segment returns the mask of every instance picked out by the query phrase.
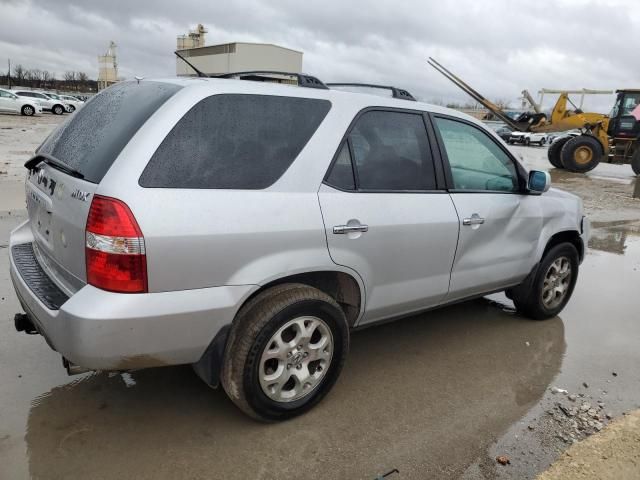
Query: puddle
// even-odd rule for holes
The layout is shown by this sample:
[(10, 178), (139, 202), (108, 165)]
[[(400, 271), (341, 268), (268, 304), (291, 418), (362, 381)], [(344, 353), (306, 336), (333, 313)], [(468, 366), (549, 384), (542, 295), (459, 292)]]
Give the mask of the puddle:
[(637, 241), (640, 237), (640, 221), (636, 220), (617, 220), (615, 221), (595, 221), (591, 223), (592, 229), (588, 248), (617, 254), (624, 254), (628, 242), (633, 241)]

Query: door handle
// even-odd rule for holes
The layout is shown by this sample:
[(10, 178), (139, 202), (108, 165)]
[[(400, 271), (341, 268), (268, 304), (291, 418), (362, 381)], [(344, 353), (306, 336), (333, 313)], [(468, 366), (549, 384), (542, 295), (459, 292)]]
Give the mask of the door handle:
[(333, 234), (345, 234), (357, 232), (368, 232), (368, 225), (338, 225), (333, 227)]
[(485, 219), (481, 217), (476, 213), (475, 213), (469, 218), (464, 218), (463, 221), (463, 225), (467, 226), (474, 225), (479, 225), (484, 223)]

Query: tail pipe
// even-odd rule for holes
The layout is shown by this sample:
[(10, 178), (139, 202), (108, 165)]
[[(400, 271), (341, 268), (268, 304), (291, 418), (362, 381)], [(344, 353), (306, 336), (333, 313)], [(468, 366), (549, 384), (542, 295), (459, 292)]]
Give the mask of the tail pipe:
[(62, 356), (62, 361), (63, 365), (67, 372), (69, 376), (76, 375), (84, 373), (91, 372), (92, 370), (77, 365), (73, 363), (66, 358)]
[(16, 313), (14, 317), (14, 323), (16, 331), (20, 332), (24, 332), (31, 335), (39, 333), (36, 327), (27, 314), (23, 313)]

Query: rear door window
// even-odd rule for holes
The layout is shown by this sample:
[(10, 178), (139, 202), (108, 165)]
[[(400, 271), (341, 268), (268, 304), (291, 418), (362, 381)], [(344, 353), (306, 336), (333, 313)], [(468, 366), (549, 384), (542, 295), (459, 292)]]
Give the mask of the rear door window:
[[(424, 120), (421, 113), (412, 113), (374, 110), (366, 112), (359, 117), (344, 143), (337, 159), (326, 178), (327, 184), (349, 191), (354, 180), (348, 167), (352, 161), (355, 168), (357, 189), (361, 191), (427, 191), (436, 189), (434, 164)], [(352, 159), (347, 145), (351, 147)]]
[(155, 111), (182, 87), (164, 82), (143, 81), (139, 82), (120, 82), (96, 95), (47, 138), (44, 144), (36, 152), (48, 154), (63, 162), (84, 175), (84, 179), (90, 182), (99, 183), (121, 151), (137, 131)]
[(276, 182), (293, 162), (312, 136), (331, 108), (328, 100), (275, 96), (238, 94), (221, 94), (206, 98), (190, 109), (162, 142), (140, 177), (139, 184), (144, 187), (207, 189), (264, 189)]

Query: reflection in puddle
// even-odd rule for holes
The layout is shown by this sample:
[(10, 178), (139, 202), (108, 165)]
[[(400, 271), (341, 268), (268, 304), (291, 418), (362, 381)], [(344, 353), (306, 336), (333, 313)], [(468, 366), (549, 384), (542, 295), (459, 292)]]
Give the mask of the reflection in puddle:
[(602, 222), (594, 221), (591, 225), (592, 229), (589, 241), (589, 248), (617, 254), (624, 254), (628, 240), (632, 237), (636, 237), (640, 236), (640, 221), (636, 220), (616, 220), (618, 221)]
[[(202, 384), (189, 367), (158, 368), (135, 372), (136, 388), (128, 388), (119, 376), (89, 375), (73, 383), (57, 387), (34, 401), (29, 415), (26, 439), (31, 477), (37, 478), (260, 478), (373, 478), (380, 473), (397, 467), (407, 479), (456, 477), (502, 433), (540, 400), (558, 372), (566, 347), (563, 322), (559, 317), (540, 323), (523, 319), (497, 303), (480, 299), (353, 333), (350, 355), (341, 378), (331, 394), (311, 412), (288, 422), (265, 425), (251, 420), (237, 410), (221, 391), (213, 391)], [(305, 458), (301, 475), (300, 458)]]

